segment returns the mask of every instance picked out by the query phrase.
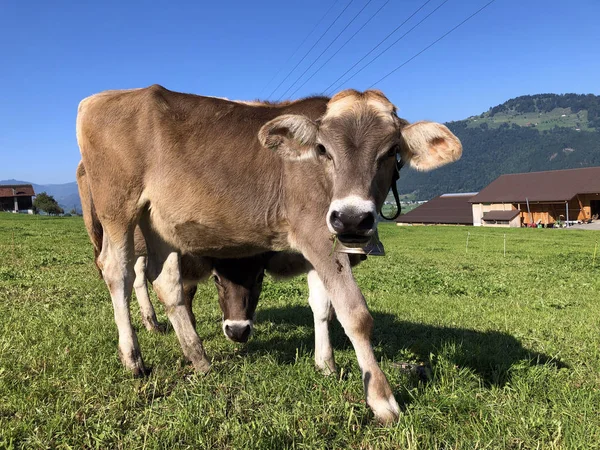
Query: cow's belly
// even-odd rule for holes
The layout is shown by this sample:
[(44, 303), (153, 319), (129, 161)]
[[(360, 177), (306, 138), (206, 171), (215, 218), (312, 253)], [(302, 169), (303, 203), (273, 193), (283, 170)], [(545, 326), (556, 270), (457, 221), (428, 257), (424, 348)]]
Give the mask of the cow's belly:
[(163, 239), (182, 252), (202, 256), (225, 258), (234, 258), (250, 256), (270, 250), (279, 251), (289, 249), (287, 231), (282, 227), (272, 227), (268, 224), (254, 223), (250, 220), (244, 218), (244, 215), (237, 215), (233, 218), (211, 216), (200, 213), (180, 217), (167, 211), (161, 211), (151, 207), (150, 211), (150, 225)]

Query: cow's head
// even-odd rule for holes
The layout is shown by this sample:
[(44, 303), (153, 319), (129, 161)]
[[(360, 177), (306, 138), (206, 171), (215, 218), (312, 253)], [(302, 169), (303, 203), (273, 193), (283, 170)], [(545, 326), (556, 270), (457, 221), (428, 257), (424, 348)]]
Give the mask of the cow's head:
[(223, 315), (222, 329), (226, 337), (234, 342), (247, 342), (253, 328), (255, 312), (262, 288), (266, 260), (264, 255), (257, 256), (240, 259), (215, 259), (213, 267), (212, 276), (218, 291), (219, 302)]
[(264, 146), (278, 152), (284, 157), (292, 159), (314, 158), (324, 165), (332, 186), (331, 201), (326, 219), (328, 228), (346, 246), (363, 246), (370, 238), (377, 226), (377, 211), (383, 203), (391, 185), (396, 161), (398, 157), (406, 164), (420, 171), (431, 170), (459, 159), (462, 152), (460, 141), (442, 124), (431, 122), (419, 122), (410, 124), (396, 115), (396, 108), (380, 91), (370, 90), (361, 93), (354, 90), (346, 90), (335, 95), (328, 103), (326, 113), (316, 122), (302, 115), (282, 115), (265, 124), (259, 132), (259, 139)]

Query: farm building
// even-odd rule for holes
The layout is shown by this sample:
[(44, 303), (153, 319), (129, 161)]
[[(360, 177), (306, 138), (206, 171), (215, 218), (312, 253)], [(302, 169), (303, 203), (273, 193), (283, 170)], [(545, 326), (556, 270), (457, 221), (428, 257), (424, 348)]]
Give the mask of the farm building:
[(600, 167), (502, 175), (470, 199), (473, 225), (478, 226), (497, 225), (518, 227), (524, 224), (534, 224), (553, 225), (558, 221), (572, 223), (597, 218), (600, 213)]
[(0, 185), (0, 211), (24, 212), (33, 213), (33, 197), (35, 194), (32, 185)]
[(400, 216), (396, 221), (398, 225), (415, 224), (441, 224), (464, 225), (473, 225), (472, 209), (469, 200), (477, 193), (457, 193), (455, 194), (444, 194), (435, 198)]

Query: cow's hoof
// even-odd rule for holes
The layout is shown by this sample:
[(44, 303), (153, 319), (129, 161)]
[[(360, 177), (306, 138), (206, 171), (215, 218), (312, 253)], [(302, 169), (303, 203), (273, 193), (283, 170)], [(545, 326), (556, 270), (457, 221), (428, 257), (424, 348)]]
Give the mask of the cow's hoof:
[(206, 357), (196, 362), (193, 362), (192, 364), (196, 372), (206, 374), (210, 371), (211, 367), (211, 363)]
[(143, 362), (141, 355), (134, 352), (126, 357), (119, 349), (119, 356), (123, 366), (131, 372), (135, 378), (139, 378), (144, 377), (150, 374), (150, 370), (146, 368)]
[(136, 378), (142, 378), (150, 376), (152, 369), (151, 367), (143, 367), (141, 368), (137, 368), (132, 371), (133, 377)]
[(159, 334), (165, 334), (167, 329), (167, 328), (166, 324), (157, 322), (149, 321), (143, 321), (144, 326), (148, 332)]
[(393, 424), (397, 422), (400, 414), (400, 409), (398, 404), (393, 395), (392, 395), (387, 399), (384, 398), (375, 400), (367, 400), (367, 402), (371, 408), (375, 416), (376, 420), (382, 424), (387, 425)]
[(332, 358), (328, 360), (319, 361), (315, 361), (315, 366), (316, 370), (325, 376), (329, 376), (337, 374), (337, 368), (334, 360)]

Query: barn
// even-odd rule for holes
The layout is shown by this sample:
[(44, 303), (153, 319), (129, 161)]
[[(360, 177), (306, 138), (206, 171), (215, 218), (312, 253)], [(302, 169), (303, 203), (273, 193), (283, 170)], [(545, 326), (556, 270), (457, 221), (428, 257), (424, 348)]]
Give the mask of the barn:
[(557, 222), (568, 223), (585, 222), (597, 218), (600, 213), (600, 167), (585, 168), (502, 175), (469, 200), (472, 205), (472, 220), (474, 226), (506, 226), (517, 227), (529, 224), (552, 226)]
[(35, 194), (32, 185), (28, 184), (21, 184), (19, 185), (0, 185), (0, 211), (25, 212), (33, 214), (33, 197)]
[(437, 224), (458, 225), (473, 225), (473, 220), (471, 204), (469, 201), (476, 193), (454, 193), (450, 194), (443, 194), (398, 217), (395, 221), (400, 225), (416, 224), (431, 225)]

